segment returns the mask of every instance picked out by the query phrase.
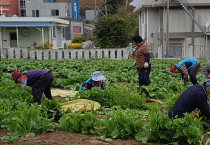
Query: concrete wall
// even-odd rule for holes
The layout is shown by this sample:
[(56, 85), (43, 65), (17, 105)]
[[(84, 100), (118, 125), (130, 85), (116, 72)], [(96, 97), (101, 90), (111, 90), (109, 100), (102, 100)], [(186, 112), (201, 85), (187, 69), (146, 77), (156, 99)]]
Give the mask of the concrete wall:
[(52, 16), (51, 11), (52, 10), (59, 10), (59, 16), (53, 16), (56, 17), (67, 17), (67, 11), (68, 9), (68, 14), (70, 18), (71, 16), (71, 4), (69, 3), (42, 3), (35, 2), (31, 3), (26, 3), (26, 16), (28, 17), (32, 17), (32, 10), (39, 10), (39, 16), (42, 17), (50, 17)]

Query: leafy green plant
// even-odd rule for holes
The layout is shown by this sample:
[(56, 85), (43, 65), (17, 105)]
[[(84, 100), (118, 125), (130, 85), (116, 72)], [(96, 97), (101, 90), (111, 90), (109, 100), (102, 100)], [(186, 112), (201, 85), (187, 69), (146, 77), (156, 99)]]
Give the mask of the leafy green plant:
[(93, 114), (89, 112), (86, 112), (84, 115), (79, 112), (75, 112), (77, 113), (72, 113), (71, 116), (69, 116), (63, 115), (60, 120), (59, 123), (60, 121), (59, 129), (65, 131), (69, 131), (78, 133), (91, 134), (98, 134), (100, 129), (100, 120), (97, 120)]
[(43, 116), (46, 116), (47, 114), (47, 118), (54, 120), (52, 121), (57, 121), (62, 117), (63, 113), (62, 109), (61, 111), (61, 105), (57, 102), (59, 101), (54, 100), (44, 99), (42, 102), (41, 107)]
[(144, 123), (142, 122), (144, 121), (138, 121), (137, 118), (136, 118), (130, 114), (126, 113), (122, 111), (118, 111), (112, 116), (111, 116), (107, 114), (106, 115), (102, 121), (102, 135), (113, 138), (117, 138), (128, 139), (134, 138), (134, 137), (138, 131), (139, 132), (142, 128)]
[(72, 43), (79, 43), (87, 41), (86, 40), (85, 36), (81, 35), (81, 36), (74, 37), (72, 40)]
[(158, 102), (154, 103), (149, 107), (151, 110), (149, 117), (149, 122), (148, 122), (144, 125), (143, 130), (137, 133), (135, 138), (137, 139), (135, 140), (141, 141), (144, 143), (148, 142), (148, 141), (164, 143), (181, 144), (199, 144), (202, 138), (204, 130), (202, 125), (201, 124), (201, 118), (197, 119), (197, 118), (192, 119), (191, 115), (186, 113), (184, 118), (175, 119), (173, 120), (169, 118), (163, 113), (160, 111), (161, 107), (156, 103)]
[(38, 132), (46, 133), (48, 131), (53, 131), (55, 126), (55, 123), (52, 123), (51, 120), (50, 120), (45, 117), (41, 116), (41, 109), (37, 104), (30, 106), (25, 103), (21, 103), (17, 106), (17, 110), (11, 111), (10, 110), (10, 114), (2, 121), (4, 121), (4, 125), (2, 125), (2, 128), (5, 128), (9, 131), (7, 135), (1, 138), (9, 141), (12, 142), (18, 139), (23, 136), (30, 135), (28, 136), (33, 136)]
[(91, 90), (85, 91), (80, 91), (79, 96), (80, 94), (80, 98), (88, 99), (96, 101), (100, 103), (101, 105), (106, 106), (113, 106), (118, 105), (122, 107), (123, 109), (127, 108), (134, 109), (143, 109), (145, 106), (144, 96), (140, 96), (137, 92), (137, 89), (133, 88), (132, 85), (132, 84), (124, 86), (122, 85), (118, 86), (114, 84), (108, 84), (105, 90), (101, 90), (100, 88), (92, 88)]

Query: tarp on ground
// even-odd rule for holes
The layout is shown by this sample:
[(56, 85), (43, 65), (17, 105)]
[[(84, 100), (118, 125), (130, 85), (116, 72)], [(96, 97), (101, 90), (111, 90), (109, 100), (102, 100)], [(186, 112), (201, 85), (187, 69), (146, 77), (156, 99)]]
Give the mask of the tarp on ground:
[(57, 96), (64, 97), (75, 97), (75, 95), (79, 92), (77, 91), (69, 90), (65, 90), (56, 88), (52, 88), (51, 91), (51, 93), (53, 97)]
[(73, 112), (81, 111), (83, 112), (95, 110), (100, 109), (100, 107), (101, 105), (97, 102), (85, 99), (80, 99), (76, 100), (67, 102), (61, 104), (62, 108), (62, 110), (67, 111), (69, 109)]

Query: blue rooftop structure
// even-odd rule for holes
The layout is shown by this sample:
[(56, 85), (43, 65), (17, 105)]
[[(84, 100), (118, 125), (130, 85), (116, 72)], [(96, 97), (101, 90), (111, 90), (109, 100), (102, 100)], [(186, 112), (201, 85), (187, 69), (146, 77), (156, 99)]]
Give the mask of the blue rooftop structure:
[(49, 27), (54, 25), (52, 24), (51, 24), (48, 22), (0, 22), (0, 27)]

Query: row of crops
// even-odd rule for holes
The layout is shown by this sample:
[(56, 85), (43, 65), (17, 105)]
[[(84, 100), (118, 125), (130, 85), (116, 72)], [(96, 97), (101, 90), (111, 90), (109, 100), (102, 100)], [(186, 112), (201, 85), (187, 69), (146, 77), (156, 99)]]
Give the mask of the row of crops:
[[(135, 139), (144, 143), (149, 142), (180, 144), (199, 144), (202, 140), (206, 131), (210, 131), (210, 122), (204, 118), (199, 118), (191, 119), (191, 114), (186, 114), (185, 118), (172, 120), (168, 118), (167, 113), (171, 108), (176, 100), (183, 91), (191, 85), (189, 83), (183, 87), (179, 81), (182, 75), (172, 76), (169, 70), (170, 66), (179, 62), (181, 60), (152, 60), (151, 83), (149, 86), (144, 86), (140, 88), (136, 84), (138, 81), (138, 74), (135, 68), (128, 72), (128, 67), (133, 65), (133, 60), (126, 60), (122, 61), (114, 60), (49, 60), (46, 61), (27, 60), (0, 59), (0, 128), (4, 128), (8, 130), (8, 134), (1, 139), (12, 142), (24, 136), (34, 136), (39, 133), (45, 133), (50, 131), (59, 130), (67, 131), (86, 134), (94, 134), (99, 136), (99, 139), (105, 140), (108, 138)], [(90, 91), (79, 91), (79, 97), (99, 102), (102, 106), (100, 110), (85, 113), (79, 112), (64, 112), (61, 110), (60, 101), (55, 99), (53, 101), (43, 98), (41, 106), (33, 103), (30, 86), (22, 92), (19, 88), (20, 86), (14, 83), (11, 77), (10, 73), (15, 70), (23, 72), (34, 69), (47, 69), (52, 71), (55, 75), (55, 79), (53, 83), (53, 87), (67, 89), (78, 90), (81, 83), (89, 78), (93, 71), (101, 71), (103, 75), (107, 77), (106, 84), (106, 89), (94, 88)], [(201, 60), (201, 66), (197, 77), (200, 84), (206, 79), (202, 72), (207, 60)], [(156, 102), (149, 105), (144, 100), (148, 98), (157, 99), (168, 103), (161, 105)], [(79, 98), (68, 98), (61, 101), (63, 102)], [(98, 119), (98, 116), (102, 116), (102, 119)]]

